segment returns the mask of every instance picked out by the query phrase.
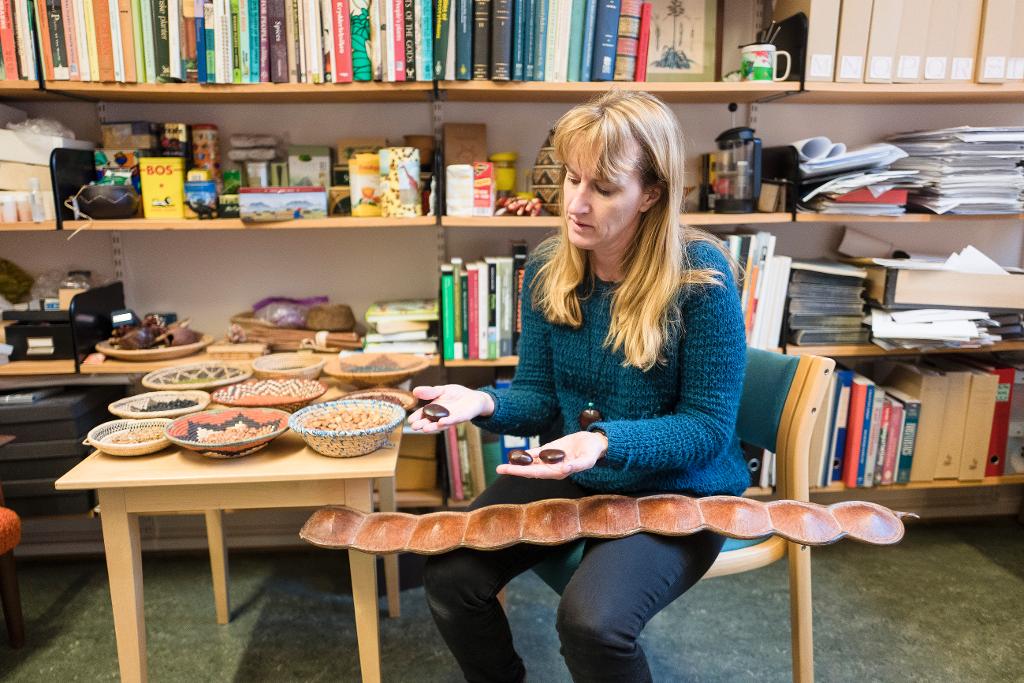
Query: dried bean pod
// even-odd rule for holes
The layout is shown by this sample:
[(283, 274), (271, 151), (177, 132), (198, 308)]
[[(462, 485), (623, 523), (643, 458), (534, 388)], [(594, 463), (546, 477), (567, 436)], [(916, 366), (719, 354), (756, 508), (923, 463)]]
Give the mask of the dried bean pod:
[(917, 517), (911, 513), (897, 512), (871, 502), (849, 501), (828, 506), (792, 500), (764, 502), (729, 496), (695, 498), (674, 494), (663, 494), (638, 498), (616, 495), (599, 495), (576, 499), (549, 499), (522, 505), (495, 505), (468, 512), (439, 512), (418, 516), (401, 513), (364, 513), (350, 508), (333, 506), (322, 508), (310, 516), (299, 535), (314, 545), (333, 548), (350, 548), (374, 554), (401, 552), (435, 554), (462, 547), (491, 551), (522, 542), (541, 544), (561, 544), (581, 538), (618, 538), (642, 531), (671, 536), (689, 535), (708, 529), (733, 538), (750, 539), (773, 534), (803, 545), (826, 545), (848, 538), (876, 545), (891, 545), (900, 541), (904, 533), (903, 517)]

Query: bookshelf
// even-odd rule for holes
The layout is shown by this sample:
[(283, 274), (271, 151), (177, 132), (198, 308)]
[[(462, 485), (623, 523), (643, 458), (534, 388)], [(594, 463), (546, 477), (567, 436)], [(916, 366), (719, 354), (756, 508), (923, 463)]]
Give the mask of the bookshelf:
[(47, 92), (90, 101), (148, 103), (271, 103), (278, 104), (301, 103), (390, 102), (425, 102), (433, 96), (433, 82), (390, 83), (364, 82), (333, 84), (274, 83), (244, 84), (152, 83), (108, 83), (65, 81), (49, 81), (44, 84)]
[(807, 82), (803, 90), (796, 97), (800, 104), (962, 104), (1019, 103), (1024, 102), (1024, 83), (987, 84), (981, 83), (911, 83), (889, 84), (832, 82)]
[[(516, 216), (460, 217), (442, 216), (440, 226), (448, 228), (499, 228), (520, 227), (554, 229), (560, 226), (560, 216), (542, 216), (534, 217)], [(784, 212), (771, 213), (719, 214), (707, 212), (696, 212), (682, 215), (681, 219), (688, 224), (696, 226), (792, 223), (792, 215)]]
[(78, 229), (97, 231), (155, 231), (178, 230), (283, 230), (308, 229), (372, 229), (420, 227), (436, 227), (435, 217), (393, 218), (333, 216), (319, 219), (306, 219), (283, 221), (249, 223), (236, 219), (191, 220), (187, 219), (134, 219), (79, 221), (64, 221), (63, 226), (64, 231), (72, 231)]
[(915, 356), (925, 354), (972, 353), (1004, 352), (1009, 351), (1024, 351), (1024, 341), (1002, 341), (990, 346), (979, 348), (952, 348), (921, 350), (895, 350), (889, 351), (873, 344), (814, 346), (806, 346), (786, 345), (785, 350), (786, 355), (801, 355), (810, 354), (835, 358), (882, 357)]
[(795, 218), (795, 223), (876, 223), (881, 222), (901, 224), (910, 223), (957, 223), (1000, 220), (1009, 221), (1024, 221), (1024, 214), (992, 214), (962, 215), (915, 213), (909, 213), (896, 217), (872, 216), (848, 214), (830, 214), (796, 213)]
[(620, 82), (593, 82), (571, 83), (533, 82), (444, 81), (438, 83), (438, 90), (451, 102), (558, 102), (575, 103), (584, 101), (611, 88), (633, 88), (640, 87), (672, 103), (750, 103), (792, 94), (799, 92), (799, 82), (696, 82), (692, 83)]
[(0, 232), (33, 232), (52, 231), (56, 229), (56, 221), (43, 221), (38, 223), (34, 222), (0, 223)]

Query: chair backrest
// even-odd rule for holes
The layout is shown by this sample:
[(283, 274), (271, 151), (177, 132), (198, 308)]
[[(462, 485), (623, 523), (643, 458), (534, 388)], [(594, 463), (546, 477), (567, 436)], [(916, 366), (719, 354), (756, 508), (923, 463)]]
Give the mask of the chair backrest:
[[(809, 448), (815, 420), (835, 363), (832, 359), (809, 355), (790, 356), (763, 350), (747, 348), (746, 372), (737, 421), (736, 432), (741, 441), (772, 451), (776, 454), (776, 485), (780, 497), (807, 501), (809, 496), (807, 470)], [(582, 558), (583, 540), (564, 545), (558, 553), (536, 566), (534, 570), (547, 584), (561, 594)]]

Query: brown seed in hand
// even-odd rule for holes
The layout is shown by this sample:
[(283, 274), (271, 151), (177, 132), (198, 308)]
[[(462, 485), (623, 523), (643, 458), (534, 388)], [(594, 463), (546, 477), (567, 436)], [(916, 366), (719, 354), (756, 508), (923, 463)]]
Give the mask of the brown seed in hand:
[(443, 405), (432, 403), (423, 407), (422, 412), (423, 416), (433, 422), (436, 422), (444, 417), (448, 417), (450, 413)]
[(532, 456), (524, 450), (517, 449), (510, 452), (509, 457), (509, 462), (514, 465), (519, 465), (523, 466), (532, 464), (533, 460)]
[(556, 464), (565, 459), (565, 452), (559, 449), (544, 449), (539, 454), (540, 459), (547, 464)]

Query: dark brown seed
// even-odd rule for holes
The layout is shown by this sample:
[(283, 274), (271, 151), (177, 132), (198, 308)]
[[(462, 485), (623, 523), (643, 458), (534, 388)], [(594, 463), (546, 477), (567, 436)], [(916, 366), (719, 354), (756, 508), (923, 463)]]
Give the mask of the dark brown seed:
[(565, 452), (559, 449), (544, 449), (539, 454), (540, 459), (547, 464), (555, 464), (561, 462), (565, 457)]
[(436, 422), (444, 417), (448, 417), (450, 413), (443, 405), (432, 403), (423, 407), (422, 412), (423, 416), (433, 422)]
[(514, 465), (519, 465), (523, 466), (532, 464), (533, 460), (532, 456), (524, 450), (517, 449), (510, 452), (509, 457), (509, 462)]

